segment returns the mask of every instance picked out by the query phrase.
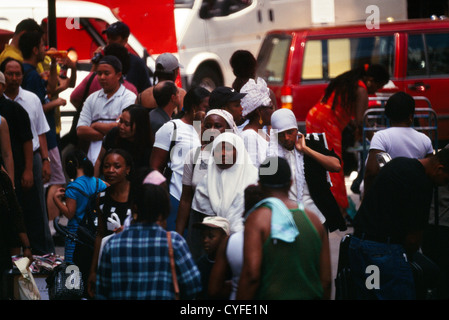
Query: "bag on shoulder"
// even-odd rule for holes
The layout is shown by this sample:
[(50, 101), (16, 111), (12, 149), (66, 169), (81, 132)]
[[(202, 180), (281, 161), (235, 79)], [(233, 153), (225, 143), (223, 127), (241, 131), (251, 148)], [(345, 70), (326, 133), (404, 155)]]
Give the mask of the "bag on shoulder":
[[(173, 172), (173, 171), (170, 166), (171, 161), (168, 161), (166, 166), (163, 171), (163, 174), (166, 179), (167, 188), (169, 189), (170, 187), (170, 183)], [(172, 122), (174, 126), (172, 139), (169, 150), (169, 158), (171, 158), (171, 152), (176, 143), (176, 133), (177, 127), (175, 122), (174, 121), (170, 121)]]

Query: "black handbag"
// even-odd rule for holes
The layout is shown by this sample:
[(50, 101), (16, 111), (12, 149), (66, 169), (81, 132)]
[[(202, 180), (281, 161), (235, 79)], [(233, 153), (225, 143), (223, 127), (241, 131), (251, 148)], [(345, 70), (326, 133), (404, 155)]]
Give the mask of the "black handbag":
[[(163, 174), (166, 179), (166, 183), (168, 190), (170, 187), (170, 183), (173, 172), (173, 171), (169, 165), (171, 162), (172, 161), (168, 161), (166, 166), (163, 171)], [(175, 122), (174, 121), (170, 121), (173, 123), (174, 127), (173, 131), (173, 135), (169, 150), (169, 160), (171, 157), (171, 152), (176, 143), (176, 136), (177, 132), (176, 131), (177, 127)]]
[(77, 266), (72, 264), (62, 263), (54, 268), (50, 273), (46, 279), (48, 291), (49, 300), (77, 300), (82, 298), (84, 294), (85, 288), (85, 283), (83, 279), (82, 274)]

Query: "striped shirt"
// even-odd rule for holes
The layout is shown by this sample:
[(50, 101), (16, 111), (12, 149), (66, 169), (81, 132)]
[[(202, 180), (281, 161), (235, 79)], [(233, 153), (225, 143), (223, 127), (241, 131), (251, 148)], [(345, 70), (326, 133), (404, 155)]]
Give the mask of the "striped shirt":
[[(97, 299), (140, 300), (171, 300), (175, 299), (168, 249), (166, 231), (161, 227), (155, 224), (145, 224), (137, 223), (131, 225), (122, 232), (114, 236), (105, 244), (97, 273)], [(177, 232), (172, 232), (172, 240), (179, 286), (182, 299), (193, 299), (197, 293), (201, 291), (201, 276), (184, 239)]]

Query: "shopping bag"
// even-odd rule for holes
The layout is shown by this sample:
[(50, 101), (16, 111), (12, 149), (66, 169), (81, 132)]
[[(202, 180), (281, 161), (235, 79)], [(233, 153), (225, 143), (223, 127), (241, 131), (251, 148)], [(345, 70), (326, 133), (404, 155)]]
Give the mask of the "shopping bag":
[(21, 275), (18, 280), (19, 295), (21, 300), (40, 300), (41, 296), (33, 276), (29, 268), (30, 260), (25, 257), (24, 258), (17, 260), (14, 262), (21, 273)]

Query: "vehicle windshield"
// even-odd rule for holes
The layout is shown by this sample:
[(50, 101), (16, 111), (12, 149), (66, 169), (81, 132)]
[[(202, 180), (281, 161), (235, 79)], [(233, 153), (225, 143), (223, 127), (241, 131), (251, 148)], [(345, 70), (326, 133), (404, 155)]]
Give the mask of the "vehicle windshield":
[(195, 1), (196, 0), (175, 0), (175, 7), (184, 8), (192, 8)]

